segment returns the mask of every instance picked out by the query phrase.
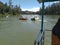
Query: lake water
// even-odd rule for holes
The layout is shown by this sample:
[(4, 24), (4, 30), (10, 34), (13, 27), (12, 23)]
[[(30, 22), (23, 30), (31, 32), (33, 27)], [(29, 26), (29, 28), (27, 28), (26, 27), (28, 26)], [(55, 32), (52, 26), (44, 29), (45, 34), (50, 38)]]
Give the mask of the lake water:
[[(38, 16), (40, 19), (36, 21), (31, 21), (31, 18), (35, 15), (23, 15), (23, 16), (28, 18), (28, 20), (26, 21), (19, 20), (19, 16), (11, 16), (7, 18), (6, 17), (0, 18), (0, 45), (33, 45), (34, 44), (34, 40), (35, 40), (37, 35), (39, 32), (41, 28), (41, 16), (38, 15)], [(50, 16), (47, 15), (45, 16), (44, 17), (44, 30), (47, 30), (45, 29), (50, 30), (51, 30), (57, 21), (60, 16), (56, 16), (58, 15), (54, 16), (48, 15)]]

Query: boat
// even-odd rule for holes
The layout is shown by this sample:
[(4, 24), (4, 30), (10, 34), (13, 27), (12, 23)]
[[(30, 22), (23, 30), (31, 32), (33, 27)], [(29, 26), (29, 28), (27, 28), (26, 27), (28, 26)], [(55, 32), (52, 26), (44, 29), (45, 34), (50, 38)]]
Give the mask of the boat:
[(27, 18), (19, 18), (19, 20), (27, 20)]
[(20, 17), (19, 20), (28, 20), (27, 17)]
[(33, 21), (39, 20), (39, 17), (35, 16), (34, 17), (30, 19)]

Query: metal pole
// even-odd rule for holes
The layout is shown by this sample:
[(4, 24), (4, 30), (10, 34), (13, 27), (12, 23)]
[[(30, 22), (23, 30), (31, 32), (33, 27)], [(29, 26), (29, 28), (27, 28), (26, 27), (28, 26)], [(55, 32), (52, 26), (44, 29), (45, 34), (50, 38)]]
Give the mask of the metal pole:
[(42, 0), (42, 12), (41, 23), (41, 29), (38, 35), (36, 41), (35, 39), (34, 45), (44, 45), (44, 31), (43, 27), (44, 15), (44, 0)]
[(42, 41), (41, 45), (44, 45), (44, 31), (43, 27), (44, 15), (44, 0), (42, 0), (42, 17), (41, 21), (42, 19), (41, 24), (41, 33), (43, 33), (42, 37), (43, 35), (42, 40)]
[(42, 17), (41, 21), (42, 19), (41, 24), (41, 34), (43, 30), (43, 22), (44, 18), (43, 20), (44, 16), (44, 0), (42, 0)]

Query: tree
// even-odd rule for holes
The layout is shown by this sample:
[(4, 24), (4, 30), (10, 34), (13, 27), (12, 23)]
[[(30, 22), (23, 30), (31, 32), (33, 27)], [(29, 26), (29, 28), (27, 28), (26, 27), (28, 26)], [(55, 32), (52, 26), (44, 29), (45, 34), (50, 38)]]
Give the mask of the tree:
[[(53, 15), (60, 15), (60, 3), (53, 3), (52, 5), (45, 8), (44, 11), (45, 9), (45, 14), (50, 15), (50, 14)], [(42, 10), (43, 9), (40, 9), (40, 15)]]
[(6, 2), (5, 4), (0, 1), (0, 14), (7, 14), (5, 13), (9, 14), (14, 15), (20, 14), (21, 10), (20, 5), (18, 7), (17, 4), (14, 8), (13, 4), (12, 6), (10, 1), (10, 5), (6, 5), (8, 4)]

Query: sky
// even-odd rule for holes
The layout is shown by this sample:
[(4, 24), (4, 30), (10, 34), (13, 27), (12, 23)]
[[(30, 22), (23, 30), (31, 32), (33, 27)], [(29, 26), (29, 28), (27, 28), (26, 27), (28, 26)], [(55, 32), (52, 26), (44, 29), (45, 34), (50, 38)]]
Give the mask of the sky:
[[(30, 11), (35, 11), (33, 12), (39, 11), (40, 7), (42, 7), (42, 4), (40, 2), (39, 4), (37, 0), (12, 0), (12, 5), (19, 5), (17, 6), (21, 5), (20, 6), (23, 11), (27, 10)], [(53, 2), (47, 2), (46, 4), (45, 2), (45, 6), (51, 5)], [(1, 1), (4, 3), (7, 3), (5, 2), (9, 3), (9, 0), (0, 0)]]

